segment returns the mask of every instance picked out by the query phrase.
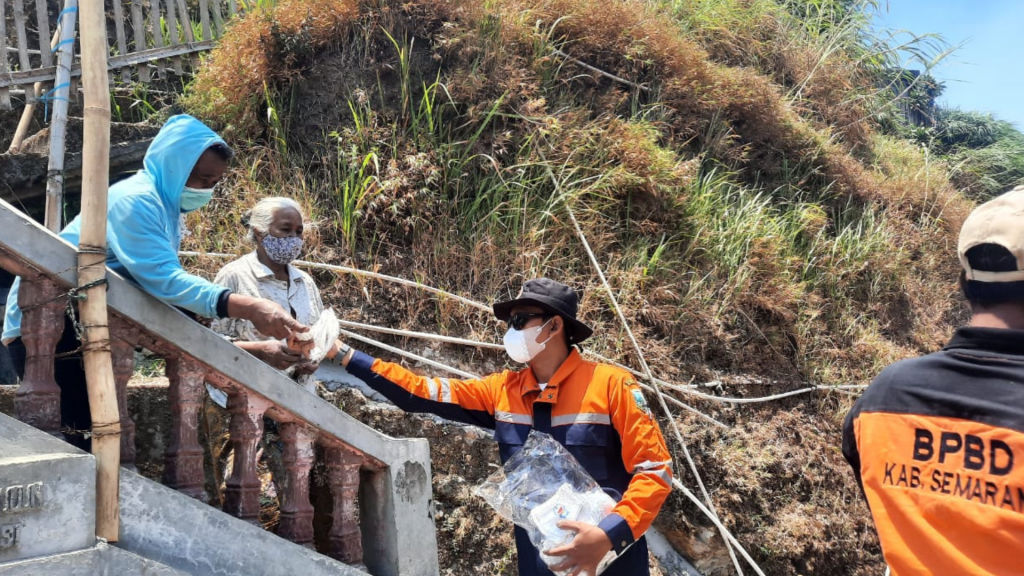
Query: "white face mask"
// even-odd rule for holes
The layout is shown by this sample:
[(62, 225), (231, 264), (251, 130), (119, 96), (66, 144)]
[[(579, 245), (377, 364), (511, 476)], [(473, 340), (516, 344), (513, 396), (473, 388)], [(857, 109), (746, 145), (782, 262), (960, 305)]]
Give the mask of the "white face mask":
[(506, 352), (512, 360), (522, 363), (528, 363), (546, 348), (546, 342), (552, 338), (550, 337), (543, 342), (538, 343), (536, 339), (539, 335), (541, 331), (552, 319), (540, 326), (525, 329), (520, 331), (510, 327), (504, 336), (503, 341)]

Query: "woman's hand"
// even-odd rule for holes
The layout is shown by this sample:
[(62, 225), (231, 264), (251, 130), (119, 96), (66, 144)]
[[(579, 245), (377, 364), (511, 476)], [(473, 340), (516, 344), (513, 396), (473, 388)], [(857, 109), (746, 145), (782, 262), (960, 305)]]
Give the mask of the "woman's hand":
[[(335, 341), (325, 357), (344, 367), (348, 367), (348, 362), (355, 351), (350, 348), (346, 348), (346, 344), (339, 339)], [(343, 355), (342, 352), (343, 349), (347, 351)]]
[(238, 294), (231, 294), (228, 299), (228, 312), (230, 317), (246, 319), (250, 321), (260, 333), (279, 339), (294, 339), (295, 334), (306, 332), (310, 329), (291, 317), (281, 306), (270, 300), (245, 296)]
[(287, 344), (290, 349), (298, 353), (305, 358), (308, 358), (312, 350), (316, 347), (316, 343), (312, 339), (306, 340), (301, 340), (295, 337), (291, 337), (287, 339)]
[(312, 362), (305, 360), (294, 365), (295, 367), (295, 375), (300, 376), (309, 374), (313, 374), (319, 367), (319, 363)]
[(261, 342), (259, 357), (265, 362), (275, 368), (281, 370), (287, 369), (303, 360), (301, 353), (291, 349), (283, 342), (276, 340)]

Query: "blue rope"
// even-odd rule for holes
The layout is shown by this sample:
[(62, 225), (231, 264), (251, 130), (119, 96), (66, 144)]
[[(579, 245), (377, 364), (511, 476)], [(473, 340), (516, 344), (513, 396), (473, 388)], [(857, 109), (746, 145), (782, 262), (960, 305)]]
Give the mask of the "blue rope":
[[(78, 7), (71, 7), (63, 9), (59, 14), (58, 17), (58, 24), (60, 23), (61, 19), (65, 14), (69, 14), (78, 12)], [(52, 54), (53, 53), (57, 52), (62, 45), (74, 42), (74, 37), (70, 39), (62, 40), (55, 46), (51, 50)]]
[(70, 38), (61, 41), (56, 44), (51, 50), (51, 52), (56, 53), (62, 45), (71, 44), (75, 42), (75, 38)]
[(62, 88), (70, 88), (70, 83), (64, 83), (56, 86), (37, 98), (39, 100), (44, 102), (44, 121), (48, 117), (49, 101), (61, 100), (68, 103), (68, 99), (60, 96), (56, 96), (55, 93)]

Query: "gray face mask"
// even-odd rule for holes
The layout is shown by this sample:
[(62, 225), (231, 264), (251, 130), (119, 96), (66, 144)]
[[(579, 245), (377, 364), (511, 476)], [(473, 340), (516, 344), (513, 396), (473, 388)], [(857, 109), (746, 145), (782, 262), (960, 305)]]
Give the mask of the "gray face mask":
[(284, 265), (288, 264), (295, 260), (301, 252), (303, 245), (303, 239), (300, 237), (277, 237), (267, 234), (261, 242), (268, 256), (273, 262)]

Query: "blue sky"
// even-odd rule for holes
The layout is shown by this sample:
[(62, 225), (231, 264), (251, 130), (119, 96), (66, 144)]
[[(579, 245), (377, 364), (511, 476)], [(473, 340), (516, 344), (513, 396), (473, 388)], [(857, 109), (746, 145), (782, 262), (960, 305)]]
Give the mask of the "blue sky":
[(876, 28), (904, 29), (920, 34), (932, 32), (941, 34), (950, 45), (964, 44), (934, 69), (933, 74), (947, 86), (939, 102), (946, 106), (990, 112), (998, 118), (1013, 122), (1019, 130), (1024, 130), (1024, 8), (1024, 0), (881, 0), (881, 10), (876, 20)]

